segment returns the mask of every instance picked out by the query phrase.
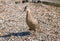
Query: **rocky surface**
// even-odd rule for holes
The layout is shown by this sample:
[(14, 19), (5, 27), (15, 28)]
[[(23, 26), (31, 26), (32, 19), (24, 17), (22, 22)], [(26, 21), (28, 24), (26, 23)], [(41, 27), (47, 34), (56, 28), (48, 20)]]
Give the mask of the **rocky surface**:
[[(46, 5), (41, 3), (18, 3), (16, 4), (16, 1), (13, 0), (2, 0), (0, 1), (0, 41), (59, 41), (60, 40), (60, 7), (50, 6), (50, 5)], [(26, 13), (22, 11), (23, 11), (25, 6), (29, 6), (31, 8), (31, 13), (32, 13), (32, 15), (34, 16), (34, 18), (38, 19), (42, 31), (44, 31), (42, 33), (39, 33), (38, 35), (35, 36), (33, 35), (32, 37), (31, 35), (19, 36), (19, 35), (15, 35), (17, 33), (17, 34), (22, 32), (25, 32), (28, 31), (29, 28), (28, 27), (25, 21)], [(9, 36), (8, 34), (10, 33), (16, 33), (14, 35), (11, 35)], [(7, 36), (4, 36), (4, 35), (7, 35)], [(4, 36), (4, 37), (3, 36)]]

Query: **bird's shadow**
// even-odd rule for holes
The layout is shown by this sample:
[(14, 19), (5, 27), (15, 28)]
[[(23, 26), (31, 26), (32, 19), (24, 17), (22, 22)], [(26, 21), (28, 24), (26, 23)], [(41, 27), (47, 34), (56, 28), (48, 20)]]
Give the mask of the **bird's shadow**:
[(25, 36), (30, 35), (30, 32), (19, 32), (17, 33), (10, 33), (6, 35), (0, 36), (0, 38), (4, 38), (14, 36), (18, 36), (16, 37), (21, 36)]

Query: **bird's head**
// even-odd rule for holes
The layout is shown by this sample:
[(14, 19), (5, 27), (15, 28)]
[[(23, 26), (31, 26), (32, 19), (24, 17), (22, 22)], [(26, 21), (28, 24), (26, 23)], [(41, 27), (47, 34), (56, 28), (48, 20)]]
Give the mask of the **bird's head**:
[(30, 13), (30, 8), (27, 6), (25, 6), (24, 8), (24, 12), (25, 11)]

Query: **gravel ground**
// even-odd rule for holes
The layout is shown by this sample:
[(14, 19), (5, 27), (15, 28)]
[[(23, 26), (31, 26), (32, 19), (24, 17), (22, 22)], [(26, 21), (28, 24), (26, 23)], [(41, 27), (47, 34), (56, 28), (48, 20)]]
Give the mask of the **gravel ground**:
[[(60, 41), (60, 7), (57, 7), (44, 4), (40, 3), (20, 3), (20, 2), (16, 4), (14, 0), (8, 0), (4, 1), (6, 0), (1, 0), (0, 3), (0, 41)], [(31, 12), (34, 17), (34, 18), (38, 19), (41, 29), (43, 32), (38, 34), (39, 35), (33, 36), (29, 35), (21, 36), (23, 35), (19, 36), (19, 34), (21, 34), (23, 32), (28, 32), (28, 28), (29, 29), (25, 21), (26, 14), (24, 13), (26, 12), (23, 12), (25, 6), (29, 6), (31, 8)], [(11, 35), (9, 35), (10, 33)], [(12, 33), (13, 34), (11, 34), (11, 33)], [(16, 34), (16, 35), (15, 36), (15, 34)]]

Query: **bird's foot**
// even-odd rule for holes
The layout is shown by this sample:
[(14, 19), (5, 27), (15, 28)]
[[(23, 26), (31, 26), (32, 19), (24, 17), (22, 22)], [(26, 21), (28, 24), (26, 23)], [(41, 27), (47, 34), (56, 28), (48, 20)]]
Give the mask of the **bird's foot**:
[(36, 36), (36, 34), (33, 30), (30, 35), (31, 37)]

